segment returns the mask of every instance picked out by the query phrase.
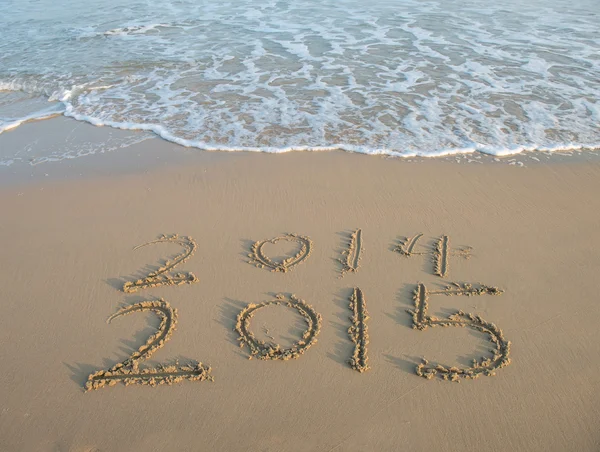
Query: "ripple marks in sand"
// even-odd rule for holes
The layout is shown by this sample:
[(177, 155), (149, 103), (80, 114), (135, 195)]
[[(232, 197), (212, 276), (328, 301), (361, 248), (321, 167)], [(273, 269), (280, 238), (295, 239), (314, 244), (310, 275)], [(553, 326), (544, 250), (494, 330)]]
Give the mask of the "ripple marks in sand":
[(176, 234), (170, 236), (164, 235), (156, 240), (145, 243), (134, 248), (134, 251), (142, 247), (153, 244), (162, 243), (175, 243), (185, 248), (184, 252), (176, 256), (172, 261), (168, 261), (156, 271), (150, 273), (144, 278), (133, 281), (126, 282), (123, 287), (123, 291), (127, 293), (133, 293), (139, 290), (149, 288), (172, 285), (191, 284), (199, 281), (193, 273), (189, 272), (170, 273), (174, 268), (188, 260), (194, 253), (197, 247), (196, 242), (190, 237), (180, 237)]
[(348, 248), (342, 252), (343, 256), (340, 260), (342, 267), (341, 275), (342, 277), (348, 272), (357, 272), (359, 268), (362, 255), (364, 250), (363, 246), (362, 229), (359, 228), (350, 235), (350, 239), (348, 243)]
[(352, 341), (355, 345), (353, 356), (349, 361), (351, 367), (361, 373), (366, 371), (370, 368), (367, 363), (368, 359), (367, 350), (367, 346), (369, 342), (368, 328), (366, 323), (369, 318), (366, 307), (366, 303), (363, 292), (360, 288), (355, 288), (351, 297), (349, 306), (353, 313), (352, 317), (350, 317), (352, 324), (348, 329), (348, 333)]
[[(306, 352), (311, 346), (317, 342), (316, 338), (320, 331), (322, 323), (321, 315), (316, 312), (313, 308), (304, 301), (293, 295), (286, 297), (282, 294), (278, 294), (275, 300), (265, 302), (258, 304), (250, 304), (243, 309), (238, 315), (235, 329), (239, 335), (240, 347), (248, 346), (250, 350), (250, 355), (249, 359), (255, 358), (263, 360), (283, 360), (296, 359)], [(270, 305), (282, 305), (297, 310), (304, 318), (307, 324), (307, 328), (303, 334), (301, 339), (288, 348), (282, 348), (279, 344), (267, 343), (256, 338), (252, 332), (250, 322), (256, 311)]]
[(163, 299), (154, 301), (145, 301), (124, 307), (108, 318), (108, 324), (115, 318), (137, 312), (152, 311), (160, 318), (160, 324), (156, 333), (149, 337), (141, 347), (123, 362), (119, 363), (107, 370), (100, 370), (89, 375), (85, 387), (86, 391), (94, 390), (107, 386), (115, 386), (119, 381), (126, 385), (137, 384), (154, 386), (162, 384), (171, 385), (186, 380), (193, 381), (214, 380), (210, 374), (211, 368), (200, 363), (181, 366), (177, 363), (173, 365), (160, 365), (155, 368), (148, 368), (140, 369), (139, 364), (148, 358), (165, 344), (171, 337), (176, 327), (177, 319), (177, 312)]
[(432, 365), (425, 359), (416, 368), (416, 374), (429, 380), (438, 374), (442, 379), (459, 382), (460, 378), (475, 379), (482, 375), (493, 376), (497, 370), (510, 364), (511, 360), (509, 357), (511, 342), (505, 339), (502, 330), (493, 323), (488, 322), (479, 316), (461, 311), (451, 315), (446, 320), (427, 315), (428, 307), (428, 294), (449, 296), (456, 295), (472, 296), (485, 294), (500, 295), (503, 291), (495, 287), (480, 285), (476, 287), (470, 284), (460, 284), (454, 283), (443, 290), (428, 292), (425, 285), (420, 283), (414, 292), (414, 301), (415, 309), (406, 311), (412, 315), (413, 321), (413, 328), (423, 331), (429, 327), (441, 326), (469, 327), (488, 335), (490, 340), (494, 344), (493, 357), (479, 360), (473, 360), (473, 366), (467, 368), (449, 367), (440, 364)]
[[(252, 246), (252, 253), (247, 255), (252, 259), (248, 262), (260, 268), (269, 268), (273, 272), (286, 272), (300, 263), (306, 261), (312, 252), (313, 244), (309, 237), (299, 235), (294, 233), (279, 236), (269, 240), (257, 241)], [(300, 251), (294, 256), (285, 259), (281, 261), (274, 261), (265, 254), (263, 249), (265, 244), (270, 243), (275, 244), (281, 240), (300, 243), (301, 247)]]

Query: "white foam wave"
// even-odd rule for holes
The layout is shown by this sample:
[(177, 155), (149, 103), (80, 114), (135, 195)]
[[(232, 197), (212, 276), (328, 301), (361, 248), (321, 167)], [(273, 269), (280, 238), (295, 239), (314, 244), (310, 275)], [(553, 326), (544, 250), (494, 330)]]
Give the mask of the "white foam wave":
[(29, 121), (47, 119), (60, 115), (60, 112), (44, 113), (39, 112), (22, 118), (16, 119), (10, 119), (0, 118), (0, 134), (4, 132), (15, 128)]
[(208, 151), (237, 152), (260, 152), (277, 154), (282, 153), (302, 151), (318, 152), (325, 151), (342, 151), (372, 155), (385, 155), (393, 157), (440, 157), (465, 154), (480, 153), (501, 157), (519, 154), (525, 152), (568, 152), (584, 150), (588, 151), (600, 150), (600, 142), (592, 144), (579, 144), (573, 143), (555, 144), (551, 146), (516, 146), (509, 148), (474, 145), (468, 147), (441, 149), (434, 151), (413, 150), (407, 151), (377, 148), (339, 143), (323, 146), (290, 146), (276, 147), (228, 146), (194, 140), (183, 139), (170, 132), (163, 126), (155, 124), (142, 124), (106, 121), (76, 113), (71, 105), (67, 105), (64, 115), (74, 119), (87, 122), (96, 126), (107, 126), (124, 130), (149, 131), (166, 140), (183, 146)]
[[(509, 0), (496, 5), (482, 0), (430, 1), (405, 0), (402, 10), (387, 0), (346, 0), (342, 2), (299, 0), (294, 2), (243, 0), (232, 2), (201, 2), (186, 0), (165, 3), (154, 0), (130, 4), (120, 0), (107, 0), (92, 11), (63, 8), (64, 15), (48, 16), (42, 24), (27, 8), (9, 1), (0, 3), (0, 17), (6, 17), (11, 29), (0, 41), (3, 65), (0, 69), (0, 89), (40, 94), (62, 106), (67, 116), (95, 124), (127, 129), (151, 131), (169, 141), (206, 150), (271, 152), (339, 150), (406, 157), (435, 156), (480, 152), (499, 156), (534, 150), (595, 149), (600, 141), (600, 64), (595, 15), (600, 14), (600, 4), (584, 0), (576, 5), (562, 0), (520, 2)], [(23, 116), (1, 115), (12, 120), (4, 126), (15, 128)], [(66, 7), (70, 0), (54, 0)], [(41, 31), (31, 35), (32, 26)]]
[[(22, 97), (10, 99), (14, 102), (10, 103), (7, 100), (0, 98), (0, 134), (7, 131), (14, 129), (27, 122), (31, 121), (47, 119), (60, 115), (65, 111), (64, 105), (55, 103), (49, 103), (38, 98)], [(12, 116), (4, 116), (10, 114)], [(21, 105), (16, 105), (18, 103)]]
[(142, 34), (146, 33), (150, 31), (155, 31), (160, 32), (162, 28), (167, 28), (171, 26), (169, 24), (157, 23), (159, 24), (139, 25), (133, 25), (120, 28), (111, 29), (104, 32), (103, 35), (108, 36), (113, 36), (118, 35), (125, 36), (129, 35)]

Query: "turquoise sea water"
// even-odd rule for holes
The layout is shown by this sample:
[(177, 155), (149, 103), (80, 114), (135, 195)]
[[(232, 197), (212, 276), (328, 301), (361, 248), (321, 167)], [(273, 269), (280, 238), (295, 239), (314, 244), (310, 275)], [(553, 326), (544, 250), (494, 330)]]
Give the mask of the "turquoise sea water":
[[(403, 156), (482, 152), (503, 155), (534, 149), (574, 149), (600, 147), (600, 2), (594, 0), (572, 1), (463, 1), (321, 0), (214, 1), (103, 0), (93, 3), (70, 0), (5, 0), (0, 3), (0, 133), (7, 133), (27, 120), (59, 113), (92, 124), (152, 131), (165, 139), (202, 149), (284, 152), (294, 149), (319, 150), (341, 148), (349, 151)], [(9, 149), (0, 149), (0, 164), (9, 164), (16, 159)]]

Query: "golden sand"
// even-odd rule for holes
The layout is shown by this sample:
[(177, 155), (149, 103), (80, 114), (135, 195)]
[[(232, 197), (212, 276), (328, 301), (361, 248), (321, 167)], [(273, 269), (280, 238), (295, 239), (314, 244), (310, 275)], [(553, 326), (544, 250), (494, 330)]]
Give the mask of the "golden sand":
[(350, 235), (347, 247), (348, 248), (342, 251), (343, 257), (339, 260), (342, 265), (341, 276), (343, 277), (348, 272), (356, 273), (359, 269), (360, 263), (364, 249), (363, 245), (362, 230), (359, 228)]
[(140, 368), (140, 363), (148, 358), (168, 342), (177, 326), (177, 311), (170, 306), (168, 302), (162, 299), (155, 301), (145, 301), (124, 307), (108, 318), (108, 323), (118, 317), (138, 312), (150, 311), (156, 314), (160, 319), (160, 324), (156, 333), (149, 337), (144, 344), (127, 359), (106, 370), (100, 370), (89, 375), (85, 387), (86, 391), (94, 390), (107, 386), (114, 386), (117, 382), (121, 382), (126, 386), (133, 384), (137, 384), (154, 386), (164, 384), (171, 385), (185, 380), (194, 381), (213, 380), (210, 368), (198, 362), (187, 365), (174, 364), (170, 365), (162, 365), (152, 368)]
[[(290, 233), (270, 239), (255, 242), (252, 247), (252, 253), (247, 256), (253, 259), (248, 262), (260, 268), (268, 268), (275, 272), (287, 272), (295, 266), (307, 260), (312, 252), (313, 246), (311, 239), (294, 233)], [(268, 243), (274, 244), (281, 241), (297, 242), (301, 244), (301, 250), (295, 255), (285, 259), (280, 262), (275, 262), (265, 254), (263, 249), (264, 245)]]
[(123, 286), (123, 292), (128, 293), (133, 293), (139, 290), (149, 288), (154, 288), (162, 286), (188, 284), (197, 283), (198, 279), (193, 273), (187, 272), (170, 273), (175, 267), (187, 261), (194, 253), (197, 247), (196, 242), (190, 237), (180, 237), (176, 234), (168, 236), (163, 234), (158, 240), (151, 241), (135, 247), (134, 251), (143, 247), (154, 244), (163, 243), (174, 243), (182, 246), (185, 250), (171, 261), (167, 261), (158, 270), (151, 272), (146, 276), (140, 279), (125, 282)]
[(359, 372), (364, 372), (370, 368), (367, 363), (368, 359), (368, 347), (369, 341), (368, 328), (366, 323), (369, 317), (366, 307), (366, 303), (364, 295), (360, 288), (354, 288), (350, 301), (350, 308), (353, 314), (350, 319), (352, 324), (348, 329), (348, 333), (352, 341), (355, 345), (353, 355), (349, 362), (351, 367)]
[[(305, 301), (298, 298), (294, 295), (287, 297), (279, 293), (273, 301), (266, 301), (259, 304), (250, 304), (239, 313), (235, 329), (239, 335), (240, 347), (248, 346), (250, 350), (249, 360), (255, 357), (262, 360), (283, 360), (296, 359), (305, 353), (311, 346), (317, 342), (316, 338), (320, 331), (322, 323), (321, 315), (316, 312), (312, 306), (308, 305)], [(301, 338), (289, 348), (284, 348), (277, 344), (270, 343), (257, 339), (251, 330), (250, 322), (256, 311), (270, 305), (282, 305), (297, 310), (305, 319), (307, 327)]]

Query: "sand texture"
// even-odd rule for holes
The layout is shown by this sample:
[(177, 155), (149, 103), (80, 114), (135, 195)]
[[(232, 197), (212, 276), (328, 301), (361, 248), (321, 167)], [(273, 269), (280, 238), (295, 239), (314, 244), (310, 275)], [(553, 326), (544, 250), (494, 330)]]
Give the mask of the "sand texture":
[[(517, 166), (430, 161), (414, 162), (333, 152), (277, 155), (239, 154), (114, 174), (67, 180), (25, 182), (0, 189), (1, 308), (0, 341), (0, 451), (320, 451), (477, 451), (600, 451), (600, 302), (595, 278), (600, 271), (600, 163), (585, 162)], [(135, 152), (157, 152), (162, 142), (153, 140), (137, 145)]]
[(126, 293), (133, 293), (146, 288), (153, 288), (166, 285), (174, 285), (189, 284), (198, 282), (198, 278), (192, 273), (183, 273), (169, 274), (176, 266), (188, 260), (194, 253), (197, 247), (196, 242), (190, 237), (184, 237), (180, 238), (176, 233), (170, 236), (162, 235), (159, 239), (136, 246), (134, 251), (145, 246), (160, 243), (174, 243), (181, 246), (186, 250), (182, 253), (174, 257), (172, 261), (167, 261), (159, 269), (151, 271), (148, 275), (140, 279), (125, 282), (122, 290)]
[(359, 372), (366, 372), (369, 368), (367, 363), (368, 359), (368, 345), (369, 341), (367, 321), (369, 318), (364, 295), (360, 288), (355, 288), (350, 299), (350, 308), (352, 312), (350, 319), (352, 323), (348, 330), (348, 334), (355, 345), (354, 352), (349, 362), (351, 367)]
[[(267, 268), (274, 272), (287, 272), (299, 264), (307, 260), (312, 252), (313, 244), (309, 237), (300, 236), (294, 233), (290, 233), (267, 240), (258, 241), (253, 244), (251, 249), (252, 253), (247, 256), (252, 259), (248, 262), (254, 264), (259, 268)], [(293, 256), (278, 260), (273, 260), (265, 253), (264, 248), (266, 244), (276, 244), (281, 241), (294, 242), (301, 244), (300, 250)]]
[(348, 272), (356, 273), (359, 269), (362, 256), (364, 251), (362, 234), (362, 230), (360, 228), (351, 233), (347, 244), (347, 248), (342, 251), (342, 258), (339, 260), (342, 265), (341, 276), (342, 277)]
[(108, 323), (117, 317), (137, 312), (151, 311), (158, 315), (160, 322), (157, 332), (153, 335), (136, 351), (128, 358), (107, 370), (100, 370), (89, 375), (85, 387), (86, 391), (98, 389), (105, 386), (113, 386), (120, 381), (126, 386), (132, 384), (146, 384), (152, 386), (160, 384), (174, 384), (186, 379), (192, 381), (212, 380), (210, 369), (199, 363), (181, 367), (178, 362), (174, 365), (167, 366), (160, 364), (156, 367), (140, 369), (139, 363), (148, 358), (159, 349), (171, 338), (177, 322), (177, 311), (171, 308), (169, 304), (163, 300), (140, 302), (123, 307), (108, 319)]

